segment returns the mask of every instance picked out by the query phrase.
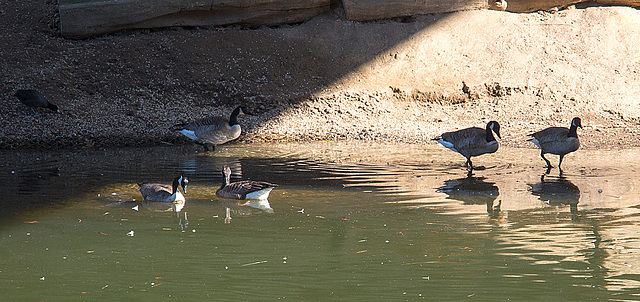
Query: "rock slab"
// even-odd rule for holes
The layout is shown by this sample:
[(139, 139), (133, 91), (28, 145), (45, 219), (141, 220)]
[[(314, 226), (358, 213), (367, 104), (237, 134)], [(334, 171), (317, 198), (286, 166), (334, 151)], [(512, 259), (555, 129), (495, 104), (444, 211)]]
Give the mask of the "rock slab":
[[(336, 0), (182, 0), (59, 0), (59, 7), (62, 36), (69, 38), (82, 38), (126, 30), (170, 27), (175, 26), (220, 26), (238, 24), (253, 26), (289, 24), (308, 20), (329, 10)], [(341, 0), (348, 21), (367, 21), (411, 16), (422, 14), (451, 12), (482, 9), (504, 10), (519, 13), (562, 8), (586, 2), (596, 5), (627, 6), (640, 7), (640, 0), (601, 0), (597, 1), (577, 0), (401, 0)]]
[(243, 24), (253, 26), (286, 24), (304, 21), (328, 11), (330, 7), (330, 0), (176, 0), (116, 0), (112, 1), (96, 0), (60, 0), (59, 5), (61, 32), (64, 37), (71, 38), (80, 38), (132, 29), (159, 28), (177, 26), (216, 26), (238, 24)]

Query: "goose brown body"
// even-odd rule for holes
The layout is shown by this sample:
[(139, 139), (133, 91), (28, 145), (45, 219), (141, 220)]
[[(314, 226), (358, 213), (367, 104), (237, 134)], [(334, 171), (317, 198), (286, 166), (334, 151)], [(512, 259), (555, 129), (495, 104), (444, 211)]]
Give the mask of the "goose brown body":
[(466, 165), (473, 169), (471, 157), (493, 153), (497, 151), (500, 146), (493, 135), (493, 131), (500, 139), (500, 127), (498, 123), (494, 121), (490, 121), (484, 129), (476, 127), (467, 128), (451, 132), (444, 133), (439, 137), (434, 139), (444, 146), (451, 150), (459, 153), (467, 159)]
[(186, 195), (186, 188), (188, 180), (182, 176), (177, 176), (171, 185), (159, 184), (155, 183), (151, 184), (138, 184), (140, 187), (140, 191), (142, 195), (145, 200), (153, 201), (166, 202), (174, 202), (185, 201), (184, 195), (177, 188), (181, 186)]
[(560, 155), (558, 167), (561, 168), (561, 164), (565, 155), (579, 149), (580, 145), (579, 139), (577, 135), (577, 127), (582, 128), (581, 122), (580, 118), (576, 117), (572, 119), (570, 128), (560, 127), (550, 127), (529, 135), (533, 137), (531, 141), (541, 149), (541, 156), (546, 163), (548, 168), (552, 168), (551, 163), (545, 158), (544, 154), (549, 154)]
[(210, 145), (214, 150), (216, 145), (223, 144), (236, 139), (240, 136), (242, 131), (237, 119), (240, 112), (247, 114), (247, 111), (245, 107), (240, 106), (235, 108), (228, 119), (221, 116), (214, 116), (197, 120), (187, 123), (176, 125), (176, 129), (182, 134), (203, 145), (206, 151), (208, 151)]
[(224, 118), (219, 116), (215, 116), (194, 121), (188, 124), (183, 125), (182, 128), (193, 132), (198, 142), (215, 145), (219, 145), (237, 139), (241, 133), (241, 128), (238, 124), (234, 125), (230, 125), (229, 121)]
[(223, 198), (243, 200), (248, 199), (267, 199), (272, 189), (279, 185), (262, 181), (245, 180), (236, 182), (230, 182), (231, 172), (230, 167), (226, 166), (223, 169), (223, 176), (224, 180), (221, 187), (217, 190), (216, 195)]

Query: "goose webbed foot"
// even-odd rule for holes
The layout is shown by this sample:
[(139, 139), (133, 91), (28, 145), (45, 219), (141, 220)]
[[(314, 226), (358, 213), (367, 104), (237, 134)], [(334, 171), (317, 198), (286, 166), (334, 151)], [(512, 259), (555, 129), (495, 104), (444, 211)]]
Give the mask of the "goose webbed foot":
[(550, 172), (553, 167), (549, 166), (546, 166), (546, 170), (545, 170), (544, 174), (549, 174)]

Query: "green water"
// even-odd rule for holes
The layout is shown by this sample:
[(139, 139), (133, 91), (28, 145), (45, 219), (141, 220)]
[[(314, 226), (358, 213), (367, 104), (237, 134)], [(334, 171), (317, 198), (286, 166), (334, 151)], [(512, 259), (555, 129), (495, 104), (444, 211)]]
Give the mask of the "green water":
[[(229, 145), (207, 154), (194, 152), (195, 146), (135, 149), (40, 152), (0, 152), (3, 201), (0, 213), (0, 289), (2, 301), (131, 300), (268, 300), (449, 300), (580, 301), (603, 300), (624, 301), (640, 299), (640, 199), (635, 191), (639, 150), (584, 152), (566, 157), (563, 176), (554, 171), (546, 175), (535, 150), (502, 148), (495, 156), (478, 158), (474, 164), (487, 167), (468, 177), (461, 166), (465, 158), (436, 146), (368, 144), (342, 144), (328, 142), (311, 144), (257, 145)], [(223, 165), (230, 165), (239, 179), (267, 180), (279, 184), (263, 207), (215, 198)], [(148, 181), (169, 183), (179, 173), (190, 179), (184, 206), (179, 213), (166, 204), (141, 202), (136, 182)]]

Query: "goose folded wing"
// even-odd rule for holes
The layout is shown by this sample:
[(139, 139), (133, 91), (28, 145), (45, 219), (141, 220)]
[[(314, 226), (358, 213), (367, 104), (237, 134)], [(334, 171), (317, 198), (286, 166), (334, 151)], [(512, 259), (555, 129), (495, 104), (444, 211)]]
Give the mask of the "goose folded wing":
[(472, 148), (487, 145), (486, 136), (486, 131), (487, 130), (475, 127), (473, 128), (464, 129), (459, 131), (446, 133), (442, 135), (443, 139), (449, 142), (453, 143), (454, 147), (459, 150), (468, 148)]
[(228, 124), (228, 121), (223, 118), (224, 117), (216, 116), (212, 116), (205, 118), (196, 120), (192, 122), (178, 125), (179, 126), (183, 129), (194, 131), (196, 131), (201, 128), (211, 126), (220, 127), (221, 125)]
[(140, 191), (143, 196), (148, 199), (156, 199), (161, 198), (172, 195), (172, 190), (173, 190), (172, 186), (159, 184), (145, 184), (140, 187)]
[(531, 135), (542, 143), (558, 141), (562, 141), (567, 139), (569, 131), (569, 129), (562, 127), (551, 127), (535, 133)]
[(241, 181), (230, 184), (229, 186), (232, 186), (234, 192), (242, 194), (246, 194), (258, 191), (263, 189), (268, 188), (276, 187), (278, 185), (266, 182), (258, 181), (244, 180), (246, 181)]

